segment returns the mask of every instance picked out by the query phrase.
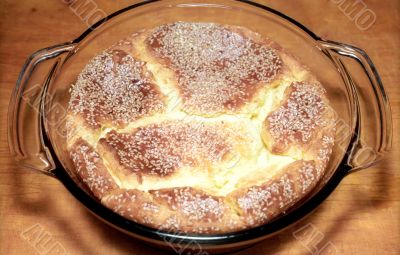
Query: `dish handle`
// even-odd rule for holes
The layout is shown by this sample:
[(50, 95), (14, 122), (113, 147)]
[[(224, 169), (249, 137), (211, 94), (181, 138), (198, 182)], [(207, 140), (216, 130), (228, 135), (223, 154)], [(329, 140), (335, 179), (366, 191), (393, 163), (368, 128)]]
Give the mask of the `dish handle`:
[(379, 74), (375, 66), (365, 51), (354, 46), (331, 41), (320, 41), (323, 48), (329, 51), (331, 55), (344, 67), (344, 71), (350, 84), (353, 94), (354, 102), (357, 113), (356, 120), (354, 141), (350, 148), (348, 156), (347, 163), (351, 168), (351, 172), (358, 170), (367, 168), (380, 161), (387, 152), (391, 149), (392, 139), (392, 118), (390, 104)]
[(37, 170), (48, 175), (52, 175), (52, 170), (56, 169), (53, 159), (44, 141), (43, 125), (41, 116), (43, 111), (47, 88), (57, 66), (60, 62), (63, 54), (65, 55), (73, 49), (74, 45), (70, 43), (66, 43), (43, 49), (36, 52), (29, 57), (25, 63), (19, 75), (10, 101), (8, 113), (8, 139), (11, 156), (19, 165)]

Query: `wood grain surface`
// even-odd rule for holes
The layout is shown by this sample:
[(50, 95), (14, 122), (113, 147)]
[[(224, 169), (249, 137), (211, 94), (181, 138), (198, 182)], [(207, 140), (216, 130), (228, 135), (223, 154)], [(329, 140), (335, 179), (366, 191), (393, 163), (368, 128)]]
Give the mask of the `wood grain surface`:
[[(358, 46), (368, 53), (378, 68), (391, 101), (394, 124), (393, 150), (380, 165), (348, 175), (329, 198), (307, 219), (273, 237), (237, 254), (334, 254), (400, 254), (400, 199), (400, 159), (398, 134), (400, 114), (400, 50), (400, 1), (396, 0), (385, 1), (371, 0), (364, 0), (365, 5), (376, 15), (376, 22), (366, 30), (359, 29), (359, 24), (346, 16), (338, 6), (339, 0), (310, 1), (306, 0), (265, 1), (259, 1), (296, 19), (321, 37)], [(7, 122), (7, 111), (10, 97), (22, 65), (28, 56), (36, 50), (75, 38), (86, 29), (86, 24), (69, 9), (65, 2), (60, 0), (42, 1), (2, 0), (0, 4), (0, 216), (0, 254), (163, 254), (111, 228), (94, 217), (76, 200), (67, 191), (59, 181), (36, 172), (18, 167), (9, 155), (6, 132)], [(108, 14), (135, 2), (124, 0), (94, 0), (99, 8)]]

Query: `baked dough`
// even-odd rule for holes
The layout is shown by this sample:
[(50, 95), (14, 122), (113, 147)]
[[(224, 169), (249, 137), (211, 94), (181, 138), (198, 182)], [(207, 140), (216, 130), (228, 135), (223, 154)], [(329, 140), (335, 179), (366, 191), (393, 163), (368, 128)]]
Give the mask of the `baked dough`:
[(309, 193), (323, 176), (331, 154), (335, 135), (335, 113), (331, 107), (323, 87), (311, 73), (276, 43), (242, 27), (210, 23), (197, 23), (177, 22), (134, 33), (94, 57), (86, 66), (72, 86), (67, 118), (68, 148), (77, 175), (103, 204), (128, 219), (160, 230), (211, 234), (231, 232), (264, 224), (283, 214)]

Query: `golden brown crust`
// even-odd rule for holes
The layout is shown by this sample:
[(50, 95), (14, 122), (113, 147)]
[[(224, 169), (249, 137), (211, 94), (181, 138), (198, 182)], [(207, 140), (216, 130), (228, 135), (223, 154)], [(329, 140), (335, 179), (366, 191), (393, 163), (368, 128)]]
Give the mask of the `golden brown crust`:
[(318, 180), (316, 167), (314, 161), (308, 161), (298, 160), (286, 167), (283, 172), (263, 184), (240, 189), (230, 194), (229, 197), (233, 200), (238, 211), (245, 223), (245, 225), (249, 227), (262, 224), (263, 223), (269, 221), (278, 215), (283, 213), (307, 193), (311, 189), (314, 187)]
[(103, 52), (92, 59), (78, 77), (77, 81), (73, 87), (69, 104), (69, 112), (83, 116), (84, 124), (91, 128), (99, 128), (105, 124), (122, 127), (128, 123), (147, 115), (162, 111), (164, 107), (163, 97), (152, 79), (152, 75), (147, 69), (144, 62), (138, 60), (120, 48), (112, 48)]
[(148, 226), (163, 230), (211, 234), (235, 231), (260, 225), (270, 221), (289, 210), (298, 202), (306, 197), (323, 176), (331, 155), (334, 142), (336, 116), (321, 85), (311, 73), (276, 43), (244, 28), (206, 23), (185, 23), (179, 22), (136, 33), (119, 42), (93, 59), (83, 71), (72, 89), (68, 118), (68, 147), (78, 175), (104, 205), (127, 218)]
[(93, 148), (93, 147), (84, 140), (79, 138), (70, 149), (70, 156), (75, 166), (75, 170), (79, 177), (90, 189), (96, 197), (100, 199), (108, 193), (119, 187), (115, 182), (105, 166), (104, 166), (102, 158), (99, 155)]
[(227, 28), (213, 23), (189, 23), (180, 22), (157, 27), (148, 37), (146, 43), (151, 53), (169, 68), (173, 70), (177, 77), (177, 84), (184, 102), (185, 109), (195, 114), (209, 114), (230, 111), (234, 111), (250, 100), (261, 86), (266, 86), (274, 80), (280, 72), (282, 63), (278, 55), (273, 48), (256, 42), (250, 38), (234, 32)]
[(315, 142), (316, 138), (320, 136), (321, 132), (325, 129), (331, 129), (334, 124), (333, 112), (329, 105), (325, 95), (325, 91), (318, 83), (302, 82), (293, 82), (285, 91), (284, 98), (279, 106), (274, 110), (268, 114), (263, 124), (263, 139), (268, 148), (274, 153), (286, 155), (290, 154), (294, 149), (305, 153), (313, 146), (318, 146)]
[(117, 162), (128, 172), (136, 174), (140, 182), (143, 175), (153, 175), (163, 177), (173, 174), (175, 170), (181, 167), (187, 166), (211, 164), (221, 160), (229, 151), (232, 145), (227, 143), (227, 134), (221, 128), (216, 126), (204, 125), (200, 123), (184, 123), (180, 121), (169, 121), (140, 127), (128, 133), (118, 133), (114, 130), (107, 133), (104, 138), (99, 139), (99, 143), (114, 155), (114, 160)]
[(121, 215), (135, 221), (161, 230), (206, 233), (220, 232), (228, 229), (228, 221), (236, 217), (231, 214), (230, 208), (225, 205), (223, 197), (216, 197), (190, 187), (181, 187), (179, 188), (164, 189), (146, 192), (132, 189), (128, 190), (120, 189), (103, 198), (102, 202), (109, 208), (115, 211)]
[(299, 161), (291, 164), (280, 174), (260, 185), (238, 189), (225, 197), (214, 196), (200, 190), (190, 187), (184, 187), (154, 190), (147, 192), (133, 189), (127, 190), (119, 189), (104, 197), (102, 201), (107, 207), (132, 220), (161, 230), (203, 233), (221, 233), (255, 226), (266, 222), (285, 212), (291, 206), (297, 202), (315, 186), (318, 181), (317, 172), (314, 161)]

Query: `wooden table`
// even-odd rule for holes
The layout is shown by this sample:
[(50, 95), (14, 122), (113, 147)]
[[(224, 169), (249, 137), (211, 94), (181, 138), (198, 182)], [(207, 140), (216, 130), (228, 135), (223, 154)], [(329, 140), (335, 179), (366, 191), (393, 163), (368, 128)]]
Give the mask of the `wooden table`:
[[(316, 1), (300, 0), (302, 1), (260, 1), (296, 19), (322, 37), (359, 46), (367, 51), (379, 70), (391, 101), (394, 123), (394, 146), (392, 151), (380, 165), (352, 174), (344, 179), (335, 192), (306, 220), (272, 238), (238, 254), (311, 254), (322, 250), (321, 254), (399, 254), (400, 228), (400, 200), (399, 141), (397, 134), (399, 129), (400, 77), (400, 26), (400, 4), (399, 0), (383, 1), (363, 0), (367, 7), (376, 14), (376, 21), (368, 30), (360, 30), (358, 24), (347, 17), (337, 5), (344, 0)], [(65, 250), (65, 254), (162, 254), (119, 232), (104, 224), (94, 217), (76, 200), (67, 191), (57, 180), (17, 166), (9, 155), (6, 136), (7, 110), (9, 99), (22, 65), (27, 57), (38, 49), (73, 39), (86, 29), (86, 25), (73, 13), (63, 1), (39, 1), (5, 0), (0, 3), (0, 144), (0, 254), (55, 254)], [(110, 13), (134, 2), (133, 1), (109, 0), (94, 0), (100, 9)], [(352, 0), (346, 0), (350, 3), (357, 2)]]

